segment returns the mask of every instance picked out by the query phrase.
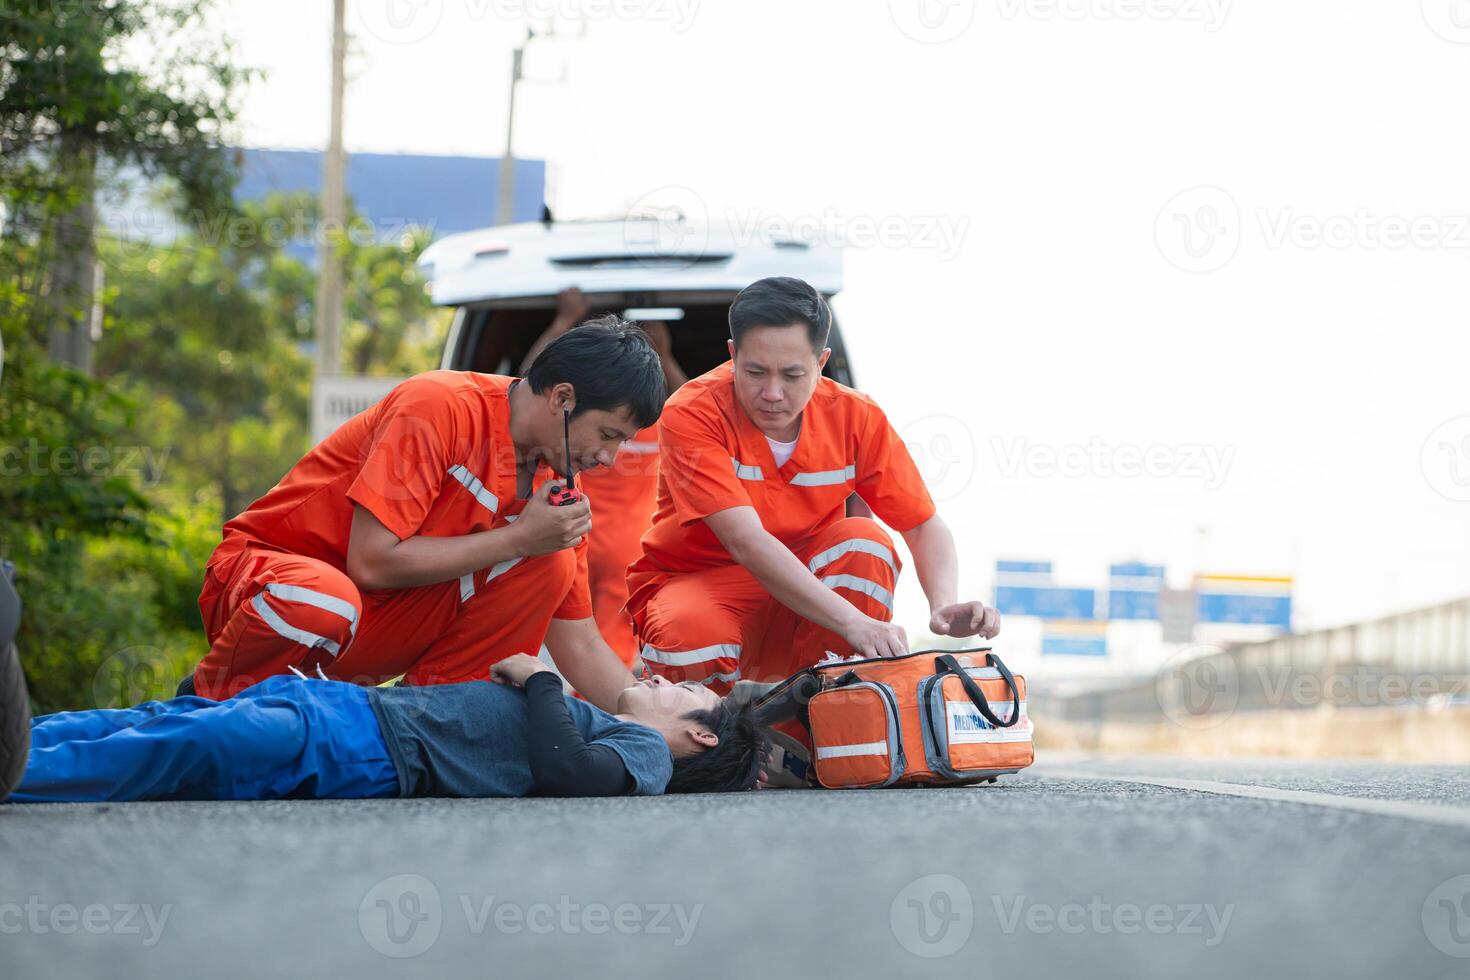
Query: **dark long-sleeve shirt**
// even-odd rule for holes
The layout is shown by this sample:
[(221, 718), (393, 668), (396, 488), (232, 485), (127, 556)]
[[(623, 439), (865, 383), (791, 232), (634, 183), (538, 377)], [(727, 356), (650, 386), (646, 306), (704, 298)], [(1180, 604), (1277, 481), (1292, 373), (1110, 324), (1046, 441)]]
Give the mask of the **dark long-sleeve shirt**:
[(543, 795), (574, 796), (662, 793), (672, 775), (672, 757), (664, 737), (653, 728), (616, 718), (586, 702), (562, 695), (560, 679), (548, 671), (530, 676), (524, 690), (485, 681), (422, 687), (402, 686), (372, 689), (372, 702), (405, 796), (477, 797)]

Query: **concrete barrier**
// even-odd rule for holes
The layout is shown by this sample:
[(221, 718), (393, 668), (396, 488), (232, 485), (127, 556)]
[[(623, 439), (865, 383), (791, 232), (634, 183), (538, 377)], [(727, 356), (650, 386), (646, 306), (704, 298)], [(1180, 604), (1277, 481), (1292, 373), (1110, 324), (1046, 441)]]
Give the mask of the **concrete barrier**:
[(1339, 708), (1324, 706), (1311, 710), (1237, 712), (1210, 728), (1190, 729), (1163, 718), (1156, 721), (1065, 721), (1040, 715), (1035, 716), (1035, 740), (1039, 749), (1097, 751), (1128, 754), (1161, 753), (1210, 757), (1352, 758), (1409, 762), (1431, 762), (1470, 765), (1470, 710), (1454, 709), (1437, 711), (1424, 708)]

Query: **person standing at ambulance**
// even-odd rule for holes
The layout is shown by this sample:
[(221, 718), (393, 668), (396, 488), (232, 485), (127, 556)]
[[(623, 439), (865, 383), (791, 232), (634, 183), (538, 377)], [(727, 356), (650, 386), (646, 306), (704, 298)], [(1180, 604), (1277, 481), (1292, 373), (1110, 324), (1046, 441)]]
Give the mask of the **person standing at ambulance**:
[(312, 449), (272, 490), (224, 526), (224, 539), (209, 561), (199, 604), (211, 647), (191, 677), (195, 694), (221, 700), (271, 675), (295, 671), (372, 685), (402, 674), (406, 684), (434, 684), (489, 678), (491, 665), (518, 652), (535, 653), (544, 641), (559, 669), (592, 703), (610, 711), (633, 678), (596, 631), (587, 584), (587, 536), (593, 524), (586, 498), (558, 507), (548, 498), (567, 468), (566, 452), (577, 472), (609, 464), (620, 443), (656, 421), (666, 394), (659, 359), (642, 331), (614, 317), (571, 330), (547, 346), (524, 379), (458, 371), (432, 371), (409, 379)]
[[(626, 579), (628, 566), (641, 554), (640, 539), (651, 523), (656, 503), (658, 464), (658, 432), (656, 424), (641, 430), (620, 446), (610, 466), (586, 473), (580, 484), (588, 496), (597, 530), (588, 543), (588, 571), (594, 618), (605, 641), (631, 670), (638, 662), (638, 642), (625, 606), (628, 597)], [(581, 291), (574, 287), (557, 294), (557, 316), (532, 347), (521, 367), (524, 374), (544, 346), (587, 317), (591, 310)], [(668, 326), (659, 320), (640, 323), (660, 358), (667, 391), (675, 391), (689, 379), (672, 354), (672, 340)]]
[(832, 312), (819, 292), (799, 278), (763, 278), (738, 294), (729, 311), (731, 361), (691, 381), (670, 397), (660, 418), (660, 466), (656, 514), (628, 576), (629, 604), (648, 667), (671, 680), (701, 682), (724, 694), (738, 681), (773, 683), (823, 658), (826, 651), (884, 657), (907, 653), (906, 631), (892, 622), (894, 589), (901, 565), (888, 534), (871, 518), (845, 516), (845, 501), (854, 492), (907, 543), (931, 609), (930, 630), (937, 635), (994, 637), (1001, 627), (998, 610), (957, 596), (958, 560), (953, 536), (940, 517), (903, 442), (872, 398), (823, 377)]

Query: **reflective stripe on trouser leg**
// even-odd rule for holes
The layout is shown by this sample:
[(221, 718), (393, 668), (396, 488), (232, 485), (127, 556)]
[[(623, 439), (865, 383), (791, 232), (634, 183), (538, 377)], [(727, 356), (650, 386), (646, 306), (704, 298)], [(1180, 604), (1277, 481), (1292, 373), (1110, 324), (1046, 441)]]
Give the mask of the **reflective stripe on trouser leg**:
[(198, 695), (212, 699), (225, 698), (265, 678), (284, 673), (293, 664), (310, 672), (317, 664), (336, 658), (354, 646), (364, 617), (358, 588), (342, 570), (316, 558), (247, 547), (227, 567), (213, 571), (201, 597), (201, 612), (210, 628), (210, 649), (196, 669), (194, 679)]
[(673, 576), (658, 587), (637, 614), (642, 658), (650, 671), (671, 681), (702, 683), (723, 697), (737, 680), (747, 677), (747, 662), (758, 634), (748, 634), (774, 600), (744, 567), (733, 564)]
[(349, 621), (349, 643), (351, 637), (355, 637), (359, 619), (359, 611), (352, 603), (338, 597), (296, 585), (271, 581), (265, 588), (269, 594), (283, 600), (302, 603), (331, 612)]
[[(809, 569), (826, 586), (865, 615), (880, 621), (891, 621), (897, 576), (902, 566), (885, 531), (869, 518), (846, 518), (823, 530), (800, 556)], [(851, 645), (840, 635), (802, 618), (779, 604), (772, 611), (771, 620), (761, 646), (758, 669), (746, 669), (746, 678), (767, 681), (792, 674), (821, 660), (828, 650), (848, 657), (853, 651)]]
[(870, 597), (885, 607), (891, 617), (893, 610), (893, 594), (877, 582), (859, 576), (842, 574), (825, 576), (821, 580), (822, 584), (834, 590), (842, 589), (863, 594)]
[[(251, 601), (251, 605), (264, 624), (277, 634), (310, 649), (323, 649), (336, 658), (345, 642), (350, 642), (355, 635), (358, 615), (356, 607), (342, 599), (302, 587), (278, 583), (269, 583)], [(346, 621), (348, 634), (343, 638), (339, 627), (329, 636), (295, 624), (285, 617), (289, 617), (298, 623), (304, 620), (302, 605), (323, 610)], [(278, 611), (268, 600), (267, 595), (280, 601), (298, 604), (297, 608)], [(321, 629), (331, 623), (312, 622), (313, 629)], [(309, 616), (313, 620), (321, 620), (320, 616)]]
[(721, 693), (740, 678), (741, 644), (727, 642), (687, 651), (664, 650), (645, 644), (640, 655), (653, 672), (676, 682), (692, 681), (714, 687)]
[(864, 538), (850, 538), (824, 550), (809, 561), (808, 568), (814, 574), (820, 574), (839, 559), (846, 555), (859, 553), (871, 555), (880, 559), (892, 569), (894, 576), (898, 575), (898, 564), (891, 548), (886, 544)]
[(873, 521), (866, 518), (849, 518), (836, 523), (821, 536), (808, 563), (809, 570), (819, 578), (823, 585), (836, 591), (867, 615), (889, 621), (893, 614), (894, 591), (901, 566), (886, 532)]

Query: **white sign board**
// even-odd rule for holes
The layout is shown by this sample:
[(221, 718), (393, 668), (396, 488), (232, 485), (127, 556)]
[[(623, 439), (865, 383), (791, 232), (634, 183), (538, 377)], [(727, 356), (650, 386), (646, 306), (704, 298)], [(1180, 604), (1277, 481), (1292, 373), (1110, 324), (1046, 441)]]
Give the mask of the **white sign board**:
[(319, 443), (349, 419), (377, 403), (406, 378), (390, 377), (319, 376), (314, 379), (311, 412), (311, 430), (314, 443)]

